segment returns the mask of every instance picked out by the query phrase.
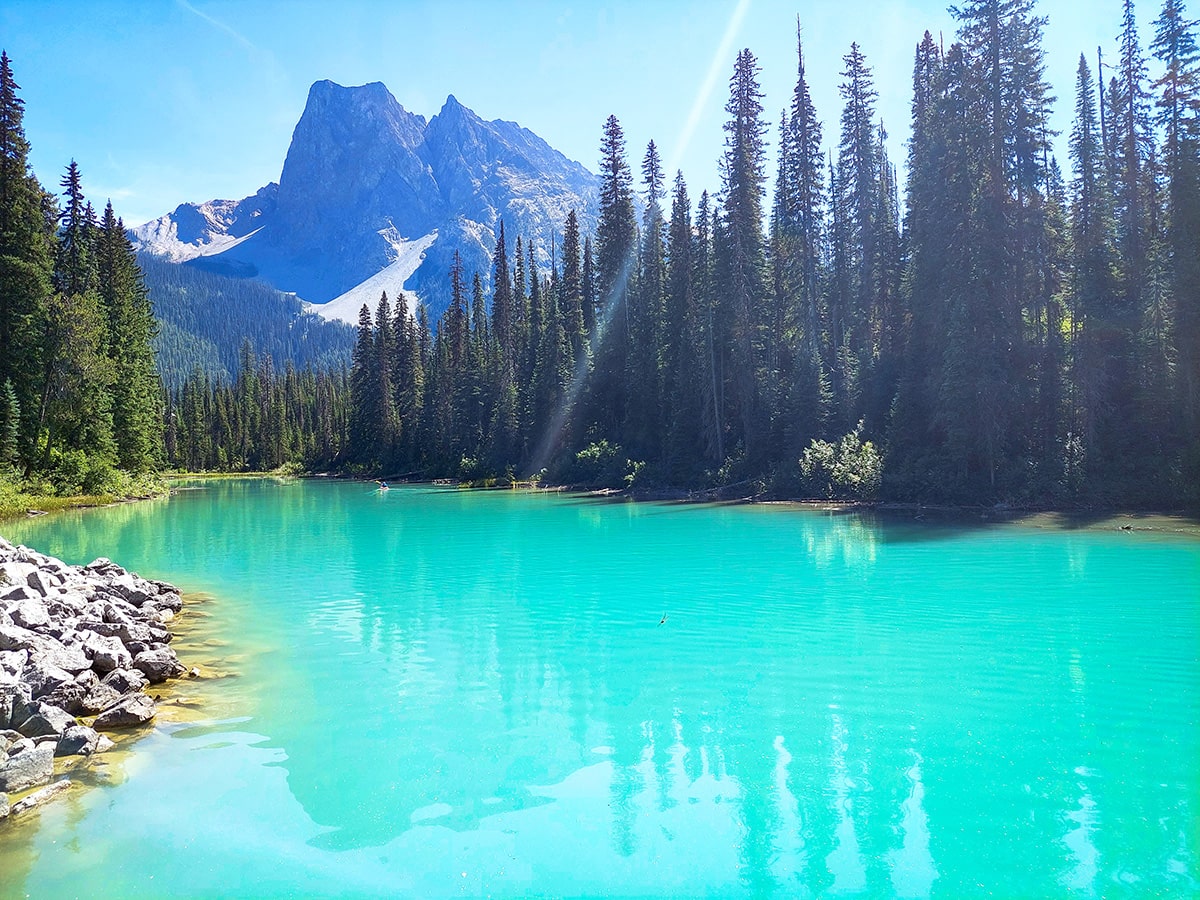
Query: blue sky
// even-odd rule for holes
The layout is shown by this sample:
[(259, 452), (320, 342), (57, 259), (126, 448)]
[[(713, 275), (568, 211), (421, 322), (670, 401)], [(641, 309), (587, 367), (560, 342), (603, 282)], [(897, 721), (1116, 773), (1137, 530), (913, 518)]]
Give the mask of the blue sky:
[[(648, 140), (654, 138), (667, 166), (682, 168), (694, 199), (703, 188), (717, 189), (727, 84), (737, 50), (748, 46), (760, 61), (774, 157), (774, 126), (795, 82), (795, 21), (801, 16), (809, 77), (827, 141), (836, 140), (842, 55), (857, 40), (873, 69), (895, 161), (903, 163), (913, 50), (925, 28), (951, 39), (955, 28), (943, 2), (932, 0), (812, 0), (795, 4), (766, 0), (630, 0), (495, 3), (410, 0), (383, 2), (269, 2), (265, 0), (149, 0), (145, 2), (8, 0), (0, 7), (0, 46), (7, 50), (22, 90), (34, 169), (46, 185), (55, 184), (69, 159), (78, 160), (89, 197), (100, 207), (108, 197), (129, 225), (158, 216), (182, 202), (246, 196), (278, 176), (310, 83), (325, 77), (346, 85), (382, 80), (407, 109), (432, 117), (450, 93), (483, 117), (516, 120), (594, 171), (603, 122), (611, 112), (623, 123), (635, 172)], [(1121, 0), (1042, 0), (1049, 77), (1059, 97), (1055, 117), (1065, 147), (1078, 54), (1083, 50), (1093, 62), (1098, 44), (1114, 57)], [(1144, 2), (1136, 10), (1145, 46), (1160, 4)]]

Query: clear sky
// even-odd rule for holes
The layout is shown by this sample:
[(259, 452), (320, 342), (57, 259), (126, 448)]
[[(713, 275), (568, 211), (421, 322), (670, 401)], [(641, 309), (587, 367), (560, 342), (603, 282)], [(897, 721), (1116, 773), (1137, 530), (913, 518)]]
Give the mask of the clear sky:
[[(86, 193), (99, 208), (108, 197), (129, 225), (161, 215), (185, 201), (244, 197), (278, 176), (311, 82), (326, 78), (348, 85), (382, 80), (406, 109), (431, 117), (451, 93), (482, 117), (517, 121), (595, 171), (603, 122), (612, 113), (622, 120), (635, 173), (648, 140), (655, 139), (669, 172), (682, 167), (694, 200), (703, 188), (717, 190), (725, 103), (735, 54), (748, 46), (760, 62), (774, 169), (775, 128), (795, 82), (795, 22), (801, 17), (810, 83), (827, 142), (837, 139), (841, 58), (857, 40), (873, 69), (895, 161), (903, 164), (914, 48), (925, 29), (953, 38), (954, 22), (940, 0), (696, 0), (496, 1), (392, 0), (385, 2), (277, 2), (273, 0), (75, 0), (5, 0), (0, 6), (0, 46), (7, 50), (22, 90), (34, 169), (45, 185), (54, 185), (71, 157), (80, 163)], [(1055, 123), (1065, 134), (1070, 124), (1075, 69), (1082, 50), (1093, 64), (1098, 44), (1114, 59), (1121, 0), (1042, 0), (1049, 77), (1058, 95)], [(1144, 46), (1160, 4), (1147, 2), (1137, 8)]]

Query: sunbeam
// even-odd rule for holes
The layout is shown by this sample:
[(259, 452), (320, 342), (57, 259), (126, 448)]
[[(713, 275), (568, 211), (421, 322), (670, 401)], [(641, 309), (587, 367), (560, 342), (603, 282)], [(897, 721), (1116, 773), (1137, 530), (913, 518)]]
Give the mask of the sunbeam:
[[(590, 354), (584, 353), (576, 363), (571, 380), (532, 458), (530, 475), (536, 474), (546, 467), (568, 419), (586, 385), (591, 373), (591, 361), (598, 357), (617, 307), (621, 303), (633, 266), (636, 262), (636, 252), (631, 248), (611, 296), (603, 303), (597, 322)], [(665, 171), (671, 172), (676, 170), (693, 137), (703, 112), (712, 96), (752, 0), (739, 0), (730, 17), (718, 46), (712, 58), (705, 78), (694, 99), (686, 122), (675, 145), (670, 164)]]

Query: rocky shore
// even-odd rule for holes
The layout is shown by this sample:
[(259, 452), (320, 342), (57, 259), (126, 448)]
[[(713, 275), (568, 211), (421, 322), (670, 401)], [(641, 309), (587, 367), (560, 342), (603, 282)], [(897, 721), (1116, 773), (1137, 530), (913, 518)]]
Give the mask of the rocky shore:
[(64, 790), (70, 782), (60, 780), (11, 804), (9, 794), (22, 794), (53, 780), (55, 757), (88, 756), (110, 749), (114, 744), (103, 732), (144, 724), (154, 717), (157, 707), (144, 688), (183, 674), (184, 668), (169, 645), (172, 637), (167, 626), (182, 606), (179, 590), (167, 583), (144, 579), (103, 558), (79, 568), (0, 539), (0, 819), (19, 813)]

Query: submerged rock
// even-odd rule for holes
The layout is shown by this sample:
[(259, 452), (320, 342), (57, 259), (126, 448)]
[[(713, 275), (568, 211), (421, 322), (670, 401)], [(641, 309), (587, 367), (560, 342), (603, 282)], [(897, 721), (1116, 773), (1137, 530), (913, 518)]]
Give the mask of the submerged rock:
[(68, 779), (64, 779), (31, 794), (11, 806), (11, 812), (14, 816), (39, 806), (70, 789), (74, 783)]

